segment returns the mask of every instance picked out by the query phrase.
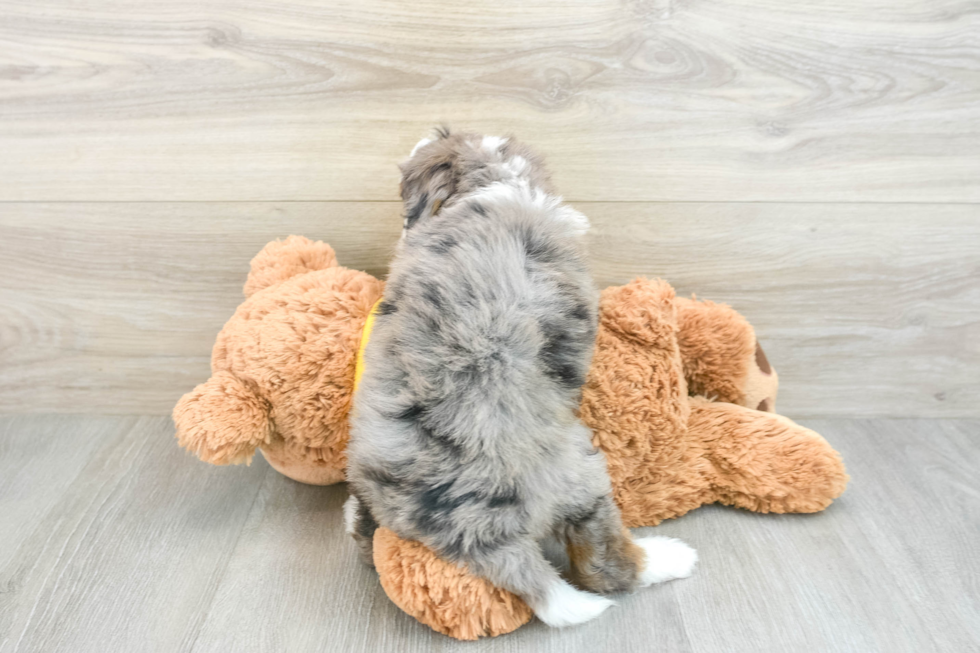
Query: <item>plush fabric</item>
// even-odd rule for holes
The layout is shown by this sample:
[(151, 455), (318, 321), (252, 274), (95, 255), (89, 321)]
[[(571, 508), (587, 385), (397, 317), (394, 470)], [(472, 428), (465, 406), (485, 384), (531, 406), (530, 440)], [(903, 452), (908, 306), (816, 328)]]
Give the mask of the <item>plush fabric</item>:
[(212, 355), (212, 378), (183, 397), (173, 411), (179, 442), (207, 462), (222, 464), (249, 462), (260, 445), (272, 465), (300, 481), (327, 484), (343, 481), (355, 361), (365, 320), (383, 290), (383, 283), (369, 274), (337, 266), (333, 250), (326, 244), (295, 236), (268, 244), (255, 258), (246, 285), (247, 298), (219, 333)]
[(487, 581), (467, 573), (463, 568), (444, 562), (418, 542), (401, 540), (389, 529), (379, 528), (374, 535), (374, 562), (380, 576), (382, 585), (389, 598), (404, 611), (435, 630), (458, 639), (469, 640), (511, 632), (530, 620), (533, 614), (528, 606), (514, 594), (493, 586)]
[[(594, 443), (605, 452), (616, 499), (628, 526), (650, 526), (713, 501), (760, 512), (812, 512), (824, 509), (843, 492), (848, 480), (841, 458), (820, 435), (774, 413), (778, 379), (747, 321), (728, 306), (678, 297), (665, 281), (641, 279), (601, 292), (595, 355), (582, 395), (581, 418), (593, 431)], [(383, 283), (367, 274), (339, 267), (330, 246), (295, 236), (268, 244), (253, 261), (244, 302), (218, 336), (212, 357), (212, 377), (182, 398), (173, 411), (179, 443), (209, 463), (224, 464), (248, 462), (258, 447), (276, 470), (304, 483), (327, 484), (343, 481), (356, 356), (367, 316), (383, 292)], [(530, 619), (531, 611), (519, 598), (441, 560), (419, 543), (401, 540), (382, 528), (375, 534), (374, 559), (385, 591), (398, 606), (435, 630), (462, 640), (510, 632)]]
[(778, 386), (778, 375), (771, 367), (747, 320), (727, 306), (711, 302), (677, 297), (675, 304), (677, 313), (678, 341), (689, 393), (706, 397), (714, 401), (732, 403), (775, 413), (775, 397)]

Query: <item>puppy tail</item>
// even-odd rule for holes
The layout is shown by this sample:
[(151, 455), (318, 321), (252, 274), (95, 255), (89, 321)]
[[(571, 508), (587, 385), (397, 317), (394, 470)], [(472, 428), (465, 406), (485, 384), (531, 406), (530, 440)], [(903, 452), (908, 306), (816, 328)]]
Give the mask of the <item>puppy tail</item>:
[(227, 372), (217, 372), (214, 376), (183, 396), (174, 408), (173, 417), (177, 430), (176, 434), (179, 444), (199, 457), (202, 461), (218, 465), (249, 463), (257, 447), (270, 442), (273, 430), (267, 403), (238, 378)]
[(560, 577), (557, 571), (545, 558), (539, 546), (533, 541), (519, 541), (463, 561), (468, 569), (494, 584), (518, 595), (529, 605), (539, 619), (551, 627), (565, 627), (583, 623), (598, 616), (608, 608), (614, 605), (613, 601), (599, 595), (577, 589)]
[(338, 266), (334, 250), (326, 243), (319, 241), (312, 241), (304, 237), (292, 235), (284, 240), (277, 240), (269, 243), (251, 260), (251, 269), (244, 287), (244, 293), (247, 298), (261, 290), (278, 284), (297, 275)]

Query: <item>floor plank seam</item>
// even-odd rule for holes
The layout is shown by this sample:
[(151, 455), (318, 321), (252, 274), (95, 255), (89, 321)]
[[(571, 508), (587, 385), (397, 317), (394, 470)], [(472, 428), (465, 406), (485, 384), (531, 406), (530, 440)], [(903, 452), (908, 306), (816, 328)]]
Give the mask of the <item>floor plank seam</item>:
[(260, 481), (256, 484), (256, 489), (241, 524), (233, 545), (228, 548), (227, 555), (221, 566), (221, 570), (216, 576), (205, 606), (200, 610), (198, 622), (193, 637), (186, 648), (180, 648), (188, 653), (192, 653), (197, 645), (202, 631), (210, 615), (213, 603), (221, 587), (231, 562), (244, 534), (245, 529), (254, 510), (258, 498), (264, 489), (267, 481), (270, 477), (270, 467), (266, 466)]

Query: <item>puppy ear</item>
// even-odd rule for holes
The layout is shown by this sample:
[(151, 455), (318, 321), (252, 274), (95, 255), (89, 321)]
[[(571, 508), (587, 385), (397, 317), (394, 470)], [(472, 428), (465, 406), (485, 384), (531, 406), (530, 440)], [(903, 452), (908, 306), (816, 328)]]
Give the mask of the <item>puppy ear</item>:
[(405, 205), (404, 227), (409, 230), (420, 220), (437, 213), (442, 204), (456, 191), (456, 174), (454, 170), (458, 156), (454, 144), (455, 139), (444, 128), (436, 131), (435, 135), (436, 139), (417, 148), (409, 160), (399, 165), (402, 173), (401, 186), (401, 196)]

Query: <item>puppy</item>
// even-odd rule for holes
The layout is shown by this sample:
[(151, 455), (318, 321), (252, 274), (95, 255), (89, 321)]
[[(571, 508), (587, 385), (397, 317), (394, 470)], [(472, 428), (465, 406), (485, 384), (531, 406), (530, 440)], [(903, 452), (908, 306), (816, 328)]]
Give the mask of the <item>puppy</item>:
[[(553, 627), (587, 622), (613, 604), (601, 596), (691, 574), (697, 554), (680, 541), (659, 537), (632, 540), (612, 498), (604, 456), (591, 445), (591, 433), (576, 417), (597, 329), (597, 295), (587, 268), (581, 237), (589, 227), (587, 219), (555, 197), (540, 158), (514, 139), (443, 131), (419, 143), (401, 169), (406, 212), (403, 233), (364, 356), (365, 365), (353, 408), (348, 474), (352, 496), (347, 506), (348, 526), (370, 564), (373, 534), (379, 523), (404, 538), (422, 542), (441, 556), (521, 596), (541, 620)], [(567, 545), (575, 587), (564, 580), (542, 555), (538, 540), (557, 534)]]

